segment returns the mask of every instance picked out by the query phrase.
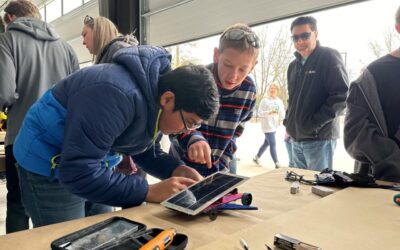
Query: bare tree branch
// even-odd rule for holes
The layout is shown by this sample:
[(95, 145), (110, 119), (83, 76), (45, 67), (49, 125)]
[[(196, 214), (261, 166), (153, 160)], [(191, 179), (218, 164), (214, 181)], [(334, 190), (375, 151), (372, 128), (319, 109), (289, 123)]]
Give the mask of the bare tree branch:
[(287, 68), (292, 58), (292, 44), (288, 32), (286, 32), (288, 28), (284, 26), (280, 27), (278, 31), (273, 34), (268, 30), (268, 26), (263, 26), (257, 33), (260, 39), (260, 45), (261, 43), (259, 58), (259, 62), (256, 66), (253, 72), (257, 87), (259, 100), (263, 98), (266, 94), (268, 86), (271, 82), (279, 85), (281, 90), (279, 96), (286, 105), (287, 101)]
[(398, 35), (392, 27), (387, 27), (382, 33), (382, 35), (383, 41), (375, 40), (369, 41), (368, 45), (372, 54), (374, 58), (378, 58), (393, 51), (395, 48), (399, 47), (400, 43), (400, 39)]

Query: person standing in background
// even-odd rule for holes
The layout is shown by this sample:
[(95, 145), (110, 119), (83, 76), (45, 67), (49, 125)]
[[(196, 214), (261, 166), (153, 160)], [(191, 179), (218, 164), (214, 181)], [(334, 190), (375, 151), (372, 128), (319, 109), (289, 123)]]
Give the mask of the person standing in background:
[(0, 35), (0, 110), (7, 110), (7, 129), (5, 141), (7, 197), (6, 234), (22, 230), (29, 229), (29, 218), (21, 201), (21, 195), (17, 170), (13, 153), (13, 145), (26, 113), (31, 106), (47, 89), (79, 68), (77, 57), (71, 46), (61, 39), (55, 31), (52, 26), (41, 20), (41, 16), (37, 7), (29, 1), (20, 0), (16, 1), (10, 1), (4, 10), (4, 19), (6, 26), (6, 31)]
[(112, 21), (104, 17), (100, 16), (94, 18), (88, 15), (84, 19), (84, 25), (81, 34), (83, 38), (83, 43), (89, 51), (93, 56), (93, 60), (95, 64), (106, 63), (112, 63), (112, 57), (119, 49), (127, 47), (133, 45), (138, 45), (139, 43), (135, 37), (131, 35), (124, 36), (119, 34), (118, 30)]
[(260, 103), (258, 111), (258, 115), (261, 119), (261, 127), (265, 137), (264, 141), (259, 150), (257, 154), (252, 160), (257, 164), (259, 164), (259, 160), (267, 148), (270, 147), (270, 153), (276, 168), (282, 167), (278, 160), (276, 149), (276, 140), (275, 135), (278, 127), (282, 121), (285, 115), (285, 109), (283, 103), (279, 97), (277, 96), (279, 92), (279, 85), (272, 83), (268, 88), (268, 96), (262, 99)]
[(317, 23), (316, 19), (310, 16), (303, 16), (295, 19), (291, 25), (292, 40), (296, 50), (295, 55), (296, 58), (290, 64), (287, 71), (289, 102), (284, 122), (287, 132), (292, 139), (293, 161), (295, 167), (320, 171), (326, 168), (332, 169), (333, 161), (333, 156), (336, 146), (336, 140), (340, 137), (339, 115), (344, 111), (348, 88), (348, 78), (344, 63), (339, 52), (331, 48), (323, 47), (319, 44), (318, 38)]
[[(356, 81), (351, 84), (347, 105), (344, 130), (344, 144), (347, 151), (356, 161), (354, 172), (373, 176), (375, 179), (400, 183), (400, 97), (399, 99), (400, 87), (399, 83), (400, 75), (400, 47), (390, 53), (378, 59), (370, 64)], [(395, 13), (395, 30), (400, 33), (400, 6)]]
[[(99, 16), (94, 18), (86, 14), (83, 24), (84, 23), (81, 34), (83, 39), (83, 44), (93, 56), (93, 60), (94, 64), (111, 63), (113, 55), (120, 49), (139, 44), (137, 40), (134, 36), (129, 35), (125, 36), (120, 35), (117, 28), (112, 21), (105, 17)], [(127, 175), (134, 174), (139, 174), (145, 177), (145, 172), (136, 166), (129, 155), (123, 155), (121, 161), (115, 169), (117, 171), (121, 171)], [(85, 204), (86, 216), (88, 216), (112, 211), (112, 207), (106, 205), (94, 203), (87, 201)], [(115, 157), (110, 154), (110, 158)]]

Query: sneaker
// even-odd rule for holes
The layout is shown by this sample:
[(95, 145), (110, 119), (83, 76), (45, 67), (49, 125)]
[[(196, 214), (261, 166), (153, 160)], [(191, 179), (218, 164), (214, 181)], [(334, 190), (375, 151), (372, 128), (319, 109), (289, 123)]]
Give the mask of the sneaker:
[(259, 165), (259, 158), (260, 157), (256, 156), (253, 158), (253, 162), (254, 162)]
[(275, 168), (277, 169), (283, 167), (283, 165), (282, 165), (278, 162), (275, 163)]

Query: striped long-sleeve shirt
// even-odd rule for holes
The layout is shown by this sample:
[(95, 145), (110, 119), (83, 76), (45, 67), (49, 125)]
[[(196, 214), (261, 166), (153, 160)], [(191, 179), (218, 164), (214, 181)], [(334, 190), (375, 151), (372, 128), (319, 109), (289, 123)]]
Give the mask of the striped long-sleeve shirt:
[[(229, 164), (236, 150), (235, 140), (243, 133), (245, 122), (251, 119), (256, 97), (256, 87), (252, 79), (248, 75), (238, 87), (232, 90), (225, 90), (218, 81), (217, 72), (217, 65), (212, 64), (207, 67), (214, 73), (214, 77), (217, 83), (220, 97), (220, 106), (219, 111), (206, 121), (203, 121), (202, 125), (199, 129), (186, 134), (179, 135), (171, 138), (171, 148), (170, 153), (176, 157), (184, 161), (189, 166), (194, 167), (201, 175), (206, 176), (229, 167)], [(206, 140), (210, 146), (212, 154), (212, 160), (213, 164), (211, 169), (208, 169), (205, 164), (194, 163), (188, 159), (187, 152), (190, 145), (201, 140)]]

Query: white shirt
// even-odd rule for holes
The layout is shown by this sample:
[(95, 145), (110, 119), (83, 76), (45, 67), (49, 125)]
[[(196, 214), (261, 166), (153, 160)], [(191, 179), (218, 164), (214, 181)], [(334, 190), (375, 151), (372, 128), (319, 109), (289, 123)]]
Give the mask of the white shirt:
[(261, 125), (263, 133), (266, 133), (275, 132), (281, 121), (284, 119), (285, 113), (284, 107), (283, 103), (280, 98), (277, 97), (274, 99), (268, 95), (267, 97), (263, 98), (259, 106), (258, 113), (259, 116), (261, 120)]

